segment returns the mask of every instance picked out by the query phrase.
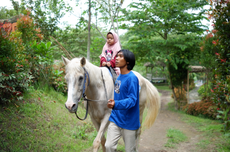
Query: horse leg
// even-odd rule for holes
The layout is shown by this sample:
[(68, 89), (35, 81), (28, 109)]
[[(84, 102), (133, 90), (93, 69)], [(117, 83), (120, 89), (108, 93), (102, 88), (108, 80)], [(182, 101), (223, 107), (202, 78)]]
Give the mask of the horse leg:
[(103, 152), (106, 152), (105, 145), (106, 139), (104, 135), (103, 135), (101, 139), (101, 143)]
[(99, 127), (98, 133), (95, 139), (94, 138), (93, 147), (93, 152), (97, 152), (99, 148), (101, 142), (102, 146), (103, 152), (106, 152), (105, 145), (105, 139), (104, 135), (105, 131), (108, 126), (108, 121), (110, 114), (111, 113), (107, 114), (106, 114), (101, 122), (100, 129)]

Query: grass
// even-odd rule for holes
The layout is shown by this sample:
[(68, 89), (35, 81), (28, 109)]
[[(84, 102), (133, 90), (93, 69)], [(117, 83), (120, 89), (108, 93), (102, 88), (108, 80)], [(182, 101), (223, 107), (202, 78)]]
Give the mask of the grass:
[(159, 90), (172, 91), (169, 87), (169, 85), (162, 85), (164, 86), (155, 84), (153, 85)]
[(178, 143), (187, 141), (187, 137), (184, 133), (179, 130), (172, 128), (171, 128), (167, 130), (167, 135), (165, 135), (169, 138), (166, 144), (165, 143), (165, 147), (174, 148), (176, 147), (176, 144), (180, 144)]
[(192, 126), (197, 130), (200, 131), (201, 135), (203, 138), (202, 140), (197, 142), (197, 147), (200, 149), (205, 149), (212, 147), (213, 152), (214, 151), (222, 152), (226, 152), (230, 151), (230, 134), (224, 134), (222, 131), (223, 124), (218, 120), (212, 120), (207, 118), (190, 115), (187, 114), (182, 111), (177, 111), (174, 109), (174, 105), (172, 101), (170, 104), (169, 102), (169, 110), (179, 113), (181, 115), (181, 119), (185, 122)]
[[(59, 152), (84, 151), (92, 147), (93, 141), (97, 134), (89, 118), (86, 121), (82, 122), (77, 119), (74, 114), (70, 114), (64, 107), (64, 102), (66, 101), (66, 97), (52, 90), (51, 91), (37, 90), (31, 89), (23, 101), (18, 102), (7, 105), (1, 105), (0, 122), (0, 151), (46, 151), (53, 152), (51, 151)], [(84, 115), (84, 110), (79, 110), (79, 115)]]
[[(22, 101), (14, 103), (9, 103), (9, 105), (0, 105), (0, 151), (15, 151), (19, 152), (24, 151), (53, 151), (57, 152), (88, 151), (92, 151), (92, 145), (97, 133), (92, 124), (89, 117), (88, 117), (86, 121), (79, 121), (74, 114), (69, 113), (64, 106), (66, 99), (63, 95), (52, 90), (44, 89), (40, 89), (36, 90), (31, 88), (29, 92), (25, 95), (25, 99)], [(169, 109), (173, 111), (181, 114), (183, 121), (191, 125), (196, 129), (200, 131), (204, 139), (196, 142), (199, 149), (206, 149), (211, 146), (213, 151), (224, 152), (230, 151), (230, 135), (221, 133), (222, 125), (220, 121), (212, 120), (188, 115), (181, 111), (175, 111), (173, 103), (169, 103)], [(172, 128), (168, 130), (167, 135), (169, 139), (166, 146), (176, 146), (176, 141), (179, 142), (184, 138), (182, 133), (178, 130)], [(125, 149), (122, 138), (118, 145), (118, 152), (124, 152)], [(84, 118), (85, 111), (81, 106), (78, 111), (79, 116)], [(164, 89), (168, 88), (162, 87)]]

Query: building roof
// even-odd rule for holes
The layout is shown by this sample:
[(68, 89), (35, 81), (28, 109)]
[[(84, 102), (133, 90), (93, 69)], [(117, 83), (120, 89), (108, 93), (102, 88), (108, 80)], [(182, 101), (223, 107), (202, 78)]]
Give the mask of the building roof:
[(189, 72), (192, 73), (205, 72), (208, 70), (204, 67), (202, 66), (189, 66)]

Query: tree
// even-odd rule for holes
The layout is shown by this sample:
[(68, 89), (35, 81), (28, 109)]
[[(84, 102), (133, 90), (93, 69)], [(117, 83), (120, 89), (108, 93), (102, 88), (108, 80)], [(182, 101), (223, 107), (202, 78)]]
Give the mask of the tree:
[(45, 0), (37, 0), (33, 1), (29, 0), (22, 0), (21, 4), (19, 6), (19, 3), (13, 0), (11, 0), (12, 3), (14, 7), (18, 14), (24, 13), (23, 12), (27, 9), (31, 10), (31, 18), (32, 16), (34, 20), (38, 29), (39, 27), (42, 33), (43, 33), (45, 38), (47, 39), (48, 37), (49, 36), (53, 34), (55, 30), (59, 29), (58, 28), (57, 24), (58, 24), (60, 18), (63, 17), (64, 13), (64, 11), (69, 11), (71, 8), (67, 5), (69, 4), (65, 4), (64, 0), (49, 0), (51, 1)]
[(89, 0), (89, 4), (88, 19), (88, 34), (87, 49), (87, 58), (90, 62), (90, 50), (91, 38), (90, 34), (92, 33), (90, 33), (91, 27), (91, 0)]
[(0, 7), (0, 19), (8, 19), (17, 15), (17, 12), (13, 9), (7, 9), (4, 7)]
[[(122, 28), (127, 28), (135, 36), (130, 40), (136, 43), (135, 44), (138, 48), (138, 53), (141, 57), (145, 56), (152, 60), (157, 57), (164, 58), (168, 66), (168, 70), (171, 66), (175, 69), (171, 71), (169, 70), (169, 75), (173, 93), (174, 95), (174, 99), (176, 99), (173, 87), (178, 85), (173, 82), (173, 75), (176, 75), (176, 73), (171, 73), (179, 68), (178, 67), (182, 68), (187, 70), (192, 55), (194, 55), (193, 51), (197, 52), (197, 47), (193, 47), (195, 46), (199, 39), (200, 38), (188, 33), (192, 33), (201, 34), (205, 30), (205, 26), (202, 25), (201, 20), (206, 18), (203, 15), (204, 11), (203, 6), (207, 4), (206, 0), (195, 1), (189, 0), (173, 0), (175, 1), (167, 0), (146, 0), (141, 2), (131, 3), (129, 6), (130, 9), (124, 9), (121, 11), (125, 14), (125, 18), (133, 24), (123, 24)], [(190, 13), (189, 10), (200, 10), (199, 13)], [(155, 40), (151, 38), (158, 35), (162, 39)]]

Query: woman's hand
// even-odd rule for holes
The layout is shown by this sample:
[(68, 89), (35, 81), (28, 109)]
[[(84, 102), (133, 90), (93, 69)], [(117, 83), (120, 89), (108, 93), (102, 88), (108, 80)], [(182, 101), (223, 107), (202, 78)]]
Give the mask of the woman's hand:
[(106, 66), (107, 64), (108, 63), (104, 62), (103, 61), (102, 66)]
[(111, 63), (109, 62), (107, 62), (107, 66), (110, 67), (111, 65)]
[(109, 99), (107, 105), (108, 108), (113, 109), (114, 105), (115, 105), (115, 101), (113, 99)]

